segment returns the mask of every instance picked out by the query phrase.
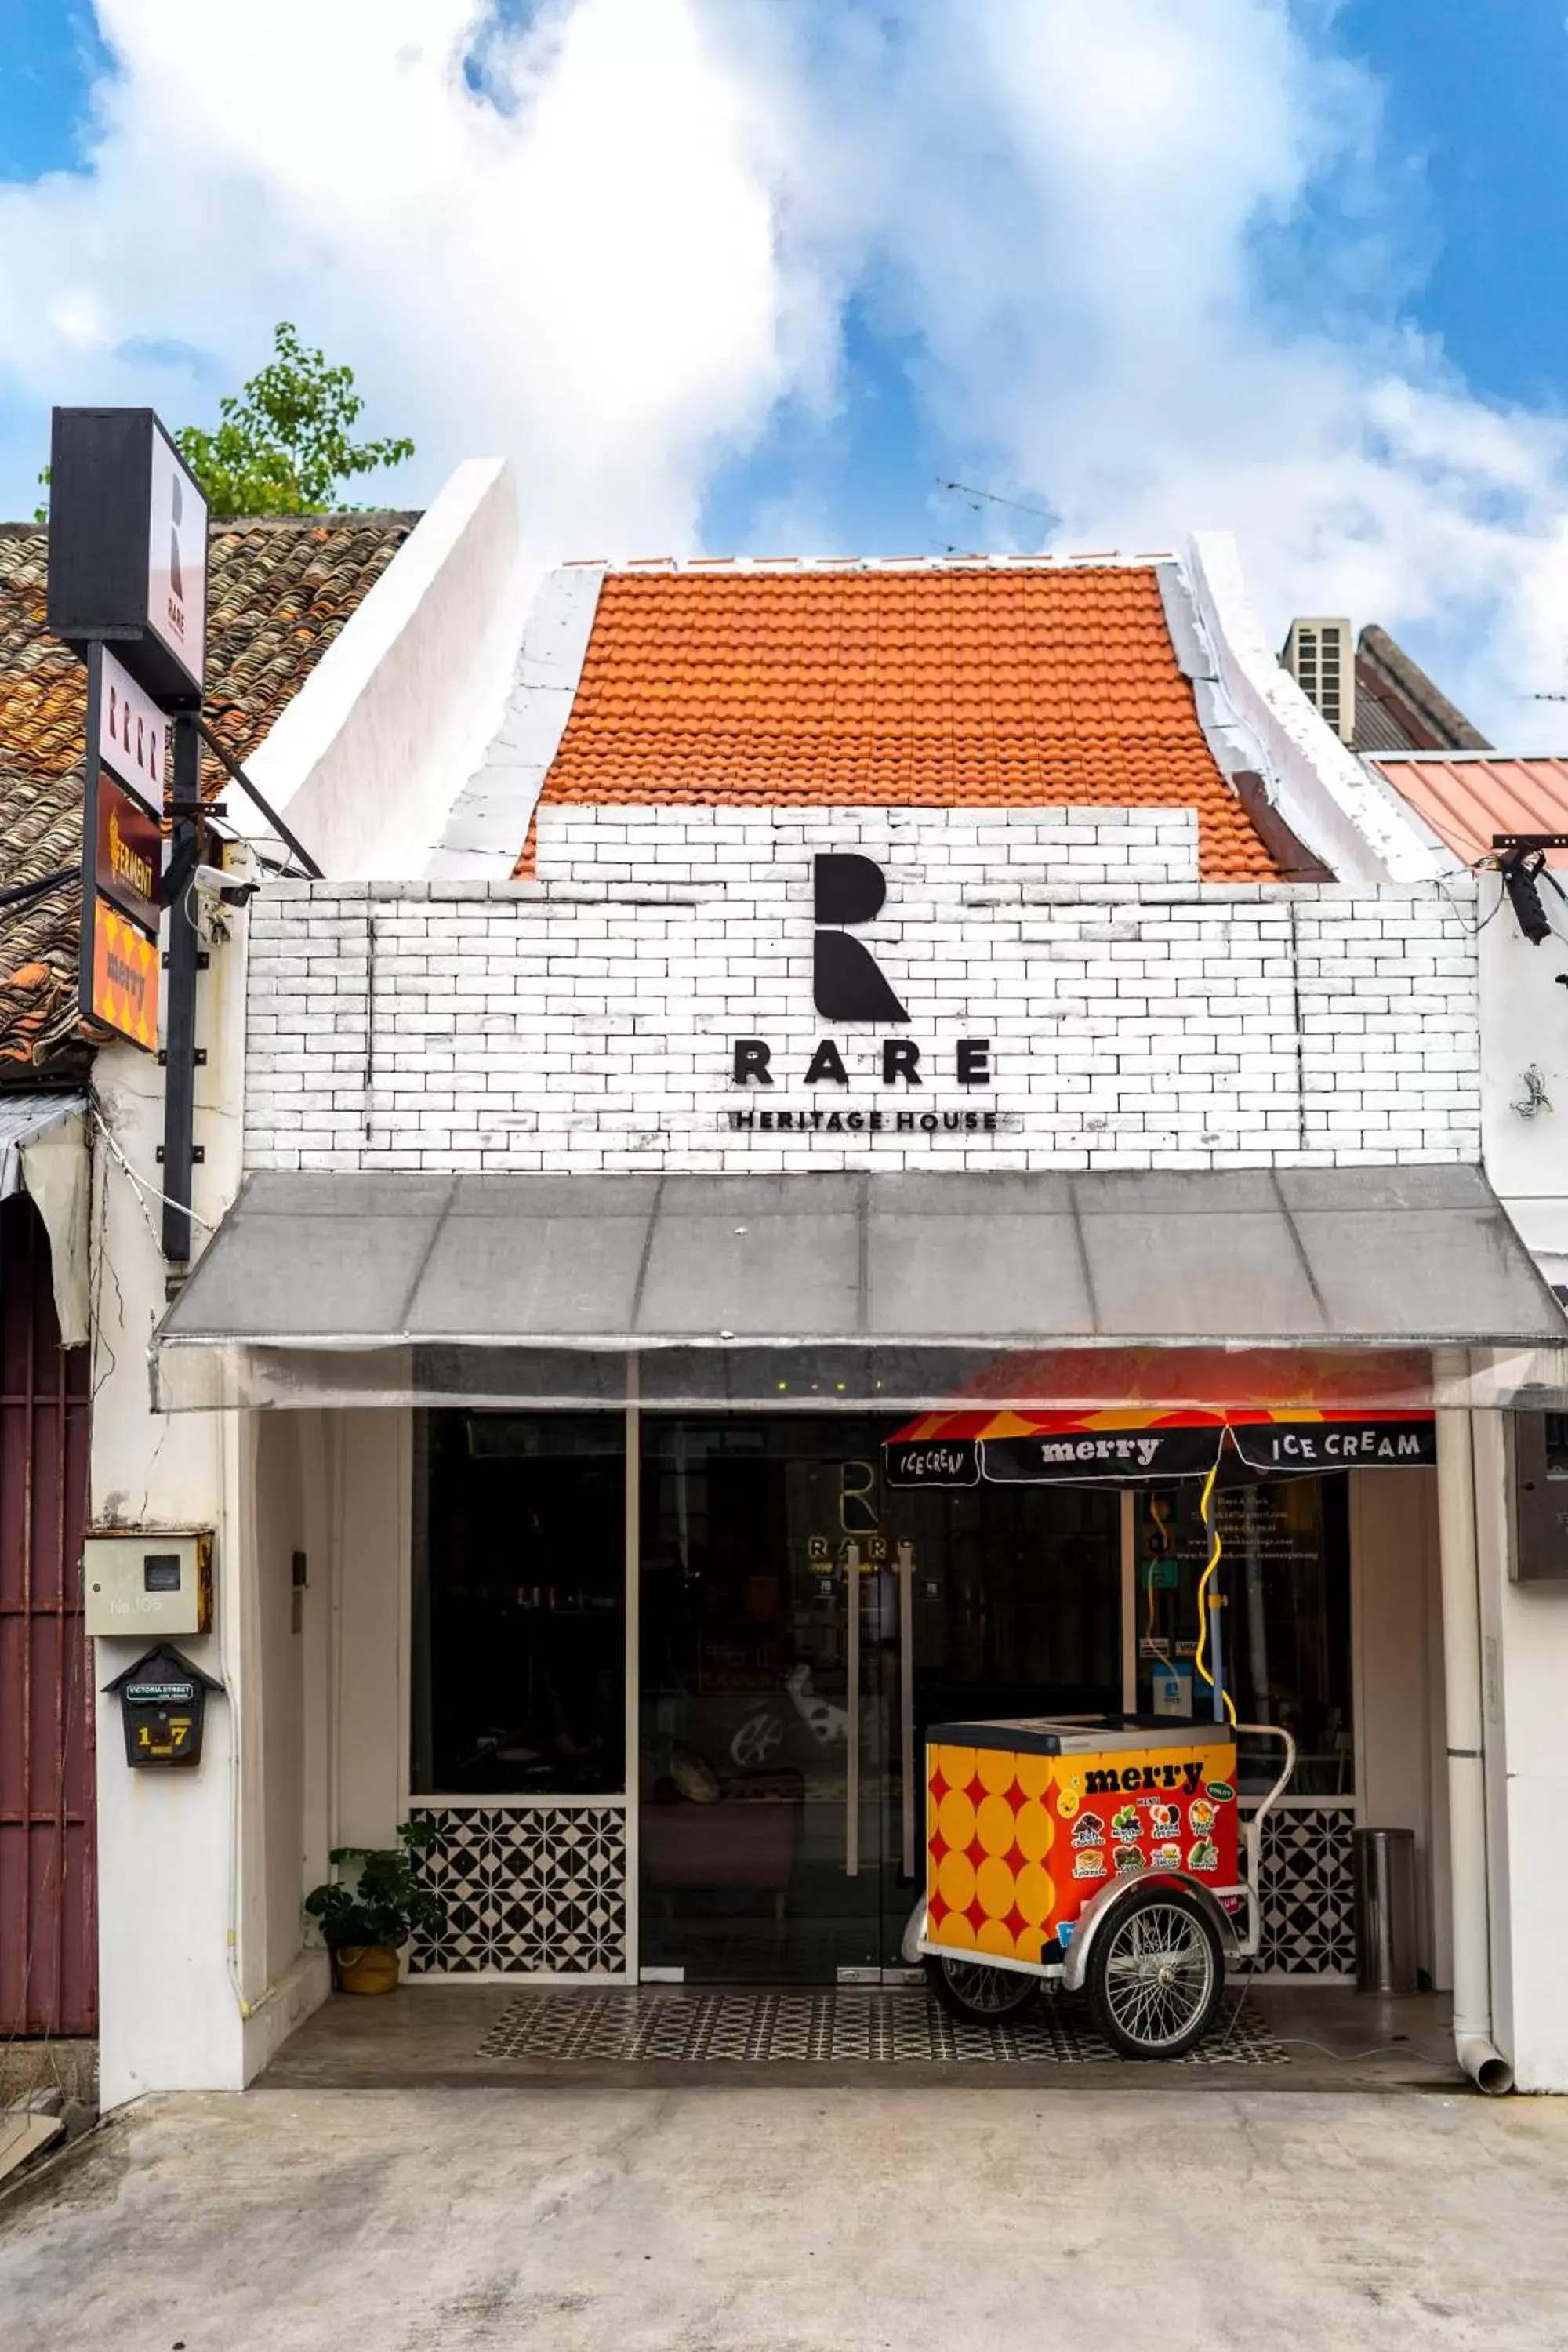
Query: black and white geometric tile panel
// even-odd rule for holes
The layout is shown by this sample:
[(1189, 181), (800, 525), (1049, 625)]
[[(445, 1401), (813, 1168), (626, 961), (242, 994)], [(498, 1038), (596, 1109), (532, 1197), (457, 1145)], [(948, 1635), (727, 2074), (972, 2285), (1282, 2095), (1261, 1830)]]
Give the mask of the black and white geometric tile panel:
[[(1039, 2000), (1009, 2018), (984, 2024), (956, 2019), (921, 1986), (882, 1989), (542, 1990), (517, 1995), (475, 2053), (491, 2059), (637, 2063), (854, 2063), (883, 2064), (926, 2063), (1123, 2063), (1095, 2031), (1086, 2003), (1068, 1996)], [(1288, 2056), (1247, 2002), (1231, 1997), (1209, 2037), (1175, 2063), (1192, 2066), (1277, 2063)]]
[(1261, 1946), (1256, 1967), (1258, 1973), (1307, 1978), (1353, 1975), (1356, 1968), (1353, 1899), (1352, 1832), (1355, 1816), (1350, 1807), (1324, 1805), (1321, 1808), (1294, 1808), (1273, 1812), (1263, 1823), (1259, 1876)]
[[(410, 1956), (409, 1974), (605, 1975), (627, 1969), (626, 1824), (622, 1808), (536, 1806), (517, 1810), (436, 1808), (420, 1815), (437, 1822), (439, 1836), (422, 1859), (422, 1874), (447, 1901), (447, 1926), (441, 1937), (416, 1936)], [(1304, 1979), (1353, 1975), (1355, 1966), (1351, 1809), (1329, 1805), (1277, 1812), (1264, 1823), (1261, 1863), (1262, 1944), (1256, 1972)]]
[(448, 1906), (446, 1929), (437, 1937), (416, 1935), (409, 1958), (409, 1974), (605, 1975), (624, 1972), (627, 1965), (626, 1842), (624, 1807), (541, 1806), (510, 1810), (436, 1808), (416, 1815), (437, 1822), (438, 1836), (421, 1856), (420, 1873)]

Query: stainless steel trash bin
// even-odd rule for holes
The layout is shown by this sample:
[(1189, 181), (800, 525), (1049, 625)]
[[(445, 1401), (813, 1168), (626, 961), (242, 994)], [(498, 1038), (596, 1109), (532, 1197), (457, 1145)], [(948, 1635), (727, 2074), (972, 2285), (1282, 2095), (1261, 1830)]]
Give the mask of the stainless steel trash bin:
[(1407, 1828), (1366, 1827), (1354, 1829), (1354, 1906), (1359, 1993), (1386, 1998), (1414, 1993), (1416, 1989), (1415, 1874), (1415, 1832)]

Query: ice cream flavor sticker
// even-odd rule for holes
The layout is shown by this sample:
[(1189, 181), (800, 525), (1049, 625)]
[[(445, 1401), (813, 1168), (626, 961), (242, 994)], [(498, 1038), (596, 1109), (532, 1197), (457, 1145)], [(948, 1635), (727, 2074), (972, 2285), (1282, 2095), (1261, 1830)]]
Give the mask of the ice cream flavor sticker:
[(1071, 1834), (1071, 1843), (1076, 1847), (1098, 1844), (1103, 1841), (1105, 1831), (1104, 1820), (1094, 1811), (1086, 1811), (1075, 1822)]
[(1194, 1872), (1215, 1872), (1218, 1866), (1218, 1847), (1212, 1839), (1200, 1838), (1191, 1845), (1188, 1854), (1188, 1867)]
[(1180, 1813), (1178, 1806), (1162, 1801), (1148, 1802), (1150, 1832), (1158, 1837), (1170, 1837), (1177, 1834), (1180, 1828)]
[(1118, 1875), (1126, 1874), (1143, 1870), (1147, 1865), (1142, 1850), (1136, 1845), (1119, 1844), (1114, 1849), (1114, 1868)]
[(1212, 1829), (1215, 1815), (1215, 1809), (1213, 1803), (1204, 1799), (1196, 1799), (1191, 1805), (1189, 1817), (1191, 1829), (1194, 1833), (1206, 1836)]
[(1157, 1844), (1153, 1849), (1151, 1859), (1153, 1867), (1163, 1869), (1176, 1869), (1181, 1866), (1182, 1850), (1180, 1843), (1173, 1840)]
[(1103, 1877), (1108, 1874), (1105, 1852), (1100, 1848), (1085, 1848), (1074, 1853), (1072, 1876), (1076, 1879), (1092, 1879)]
[(1123, 1805), (1117, 1810), (1111, 1820), (1111, 1833), (1115, 1839), (1127, 1842), (1136, 1839), (1142, 1832), (1142, 1825), (1137, 1807), (1133, 1805)]

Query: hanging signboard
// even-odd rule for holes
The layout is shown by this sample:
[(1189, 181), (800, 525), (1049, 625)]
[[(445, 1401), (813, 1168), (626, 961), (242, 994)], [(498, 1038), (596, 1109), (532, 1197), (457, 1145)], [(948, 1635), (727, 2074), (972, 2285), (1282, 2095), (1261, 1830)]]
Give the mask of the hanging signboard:
[(82, 1015), (150, 1053), (157, 1053), (161, 960), (158, 942), (163, 842), (154, 811), (118, 773), (127, 768), (150, 784), (155, 766), (162, 793), (162, 718), (101, 642), (88, 646), (88, 735), (84, 780), (79, 1000)]
[(101, 652), (102, 671), (97, 732), (99, 761), (153, 810), (162, 811), (165, 794), (166, 717), (107, 646)]
[(207, 510), (205, 498), (153, 410), (58, 408), (53, 413), (50, 478), (48, 625), (52, 632), (84, 654), (91, 643), (111, 642), (121, 661), (145, 692), (169, 708), (199, 705), (205, 679)]
[(113, 901), (119, 910), (155, 940), (160, 919), (158, 896), (162, 861), (162, 835), (156, 817), (105, 772), (100, 775), (97, 794), (96, 857), (95, 878), (98, 892)]
[(84, 1009), (97, 1021), (148, 1052), (157, 1052), (160, 952), (155, 938), (150, 939), (107, 898), (95, 891), (83, 937), (91, 940), (89, 995)]

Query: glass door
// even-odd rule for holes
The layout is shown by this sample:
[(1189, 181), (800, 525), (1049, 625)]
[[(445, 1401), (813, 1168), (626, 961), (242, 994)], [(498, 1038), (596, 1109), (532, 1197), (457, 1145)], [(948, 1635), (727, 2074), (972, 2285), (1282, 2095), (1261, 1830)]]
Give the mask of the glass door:
[(644, 1417), (639, 1774), (642, 1967), (696, 1979), (831, 1982), (874, 1977), (899, 1964), (905, 1925), (924, 1885), (924, 1735), (932, 1722), (1032, 1713), (1113, 1714), (1122, 1703), (1121, 1498), (1112, 1491), (983, 1486), (956, 1491), (893, 1492), (881, 1480), (882, 1423), (849, 1416)]
[(879, 1518), (879, 1428), (847, 1417), (731, 1416), (708, 1421), (644, 1417), (639, 1776), (641, 1967), (695, 1979), (833, 1982), (880, 1968), (886, 1949), (887, 1823), (896, 1806), (896, 1760), (889, 1695), (897, 1685), (899, 1616), (896, 1580)]

